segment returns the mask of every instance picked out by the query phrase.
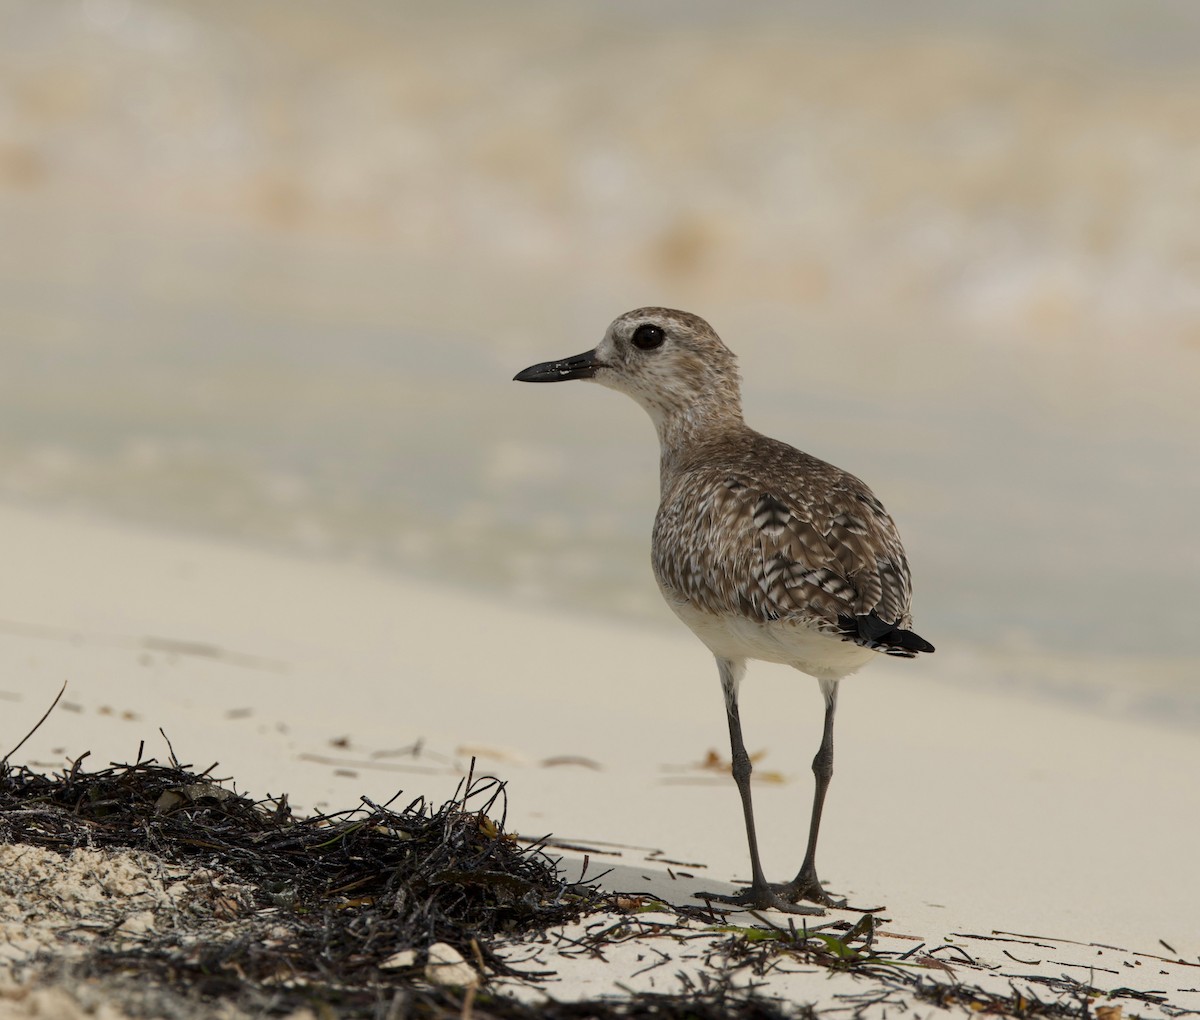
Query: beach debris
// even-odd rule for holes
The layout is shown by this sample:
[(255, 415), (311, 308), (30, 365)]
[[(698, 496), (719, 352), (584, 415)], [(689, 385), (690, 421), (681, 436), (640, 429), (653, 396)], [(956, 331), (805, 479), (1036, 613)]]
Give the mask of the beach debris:
[(603, 771), (603, 766), (593, 759), (577, 755), (560, 755), (543, 759), (538, 763), (542, 767), (551, 767), (572, 766), (581, 767), (597, 771)]
[(398, 952), (389, 957), (380, 964), (381, 970), (392, 970), (409, 968), (416, 965), (416, 959), (417, 955), (415, 949), (406, 949)]
[(220, 802), (236, 795), (232, 791), (211, 782), (201, 782), (164, 790), (155, 803), (155, 810), (159, 813), (167, 813), (185, 804), (199, 802), (207, 798)]
[(249, 1005), (266, 995), (278, 996), (281, 979), (308, 990), (291, 1001), (296, 1008), (314, 1000), (314, 989), (337, 986), (340, 1001), (374, 1002), (380, 985), (408, 967), (406, 950), (428, 959), (425, 971), (436, 989), (477, 988), (484, 973), (515, 974), (493, 951), (493, 942), (565, 923), (607, 902), (593, 885), (568, 881), (541, 843), (522, 844), (505, 831), (506, 791), (503, 781), (468, 773), (450, 800), (437, 807), (418, 797), (400, 809), (363, 800), (359, 808), (298, 818), (283, 797), (257, 800), (235, 791), (210, 768), (196, 774), (189, 766), (143, 758), (141, 748), (135, 762), (88, 772), (83, 755), (58, 774), (0, 764), (0, 844), (51, 854), (149, 852), (168, 866), (191, 866), (213, 876), (202, 883), (213, 891), (200, 909), (163, 925), (157, 916), (133, 909), (110, 923), (137, 940), (97, 940), (76, 968), (80, 977), (128, 976), (205, 988), (207, 996), (239, 999)]
[(424, 972), (425, 978), (433, 984), (445, 987), (460, 988), (478, 987), (481, 978), (475, 970), (453, 946), (443, 942), (436, 942), (428, 948), (428, 957)]
[(474, 745), (460, 744), (455, 749), (455, 755), (462, 760), (474, 758), (481, 759), (487, 759), (493, 762), (514, 765), (522, 765), (527, 764), (528, 758), (514, 751), (485, 745)]
[[(718, 782), (723, 782), (731, 777), (732, 762), (729, 758), (710, 748), (700, 760), (680, 765), (676, 764), (661, 765), (662, 771), (671, 775), (662, 782), (678, 784)], [(752, 777), (754, 783), (782, 784), (788, 781), (785, 774), (777, 770), (764, 770), (756, 768)], [(749, 754), (751, 763), (757, 766), (769, 753), (764, 749)]]
[[(726, 913), (713, 906), (677, 905), (645, 893), (604, 894), (583, 879), (567, 881), (547, 839), (526, 843), (506, 831), (507, 788), (500, 779), (468, 773), (449, 800), (437, 807), (419, 798), (399, 809), (365, 800), (351, 810), (300, 818), (283, 797), (256, 800), (236, 791), (213, 772), (144, 758), (140, 750), (134, 763), (88, 772), (84, 755), (53, 775), (0, 763), (0, 857), (10, 862), (0, 873), (0, 887), (29, 868), (43, 897), (74, 867), (86, 869), (85, 894), (65, 893), (54, 911), (15, 892), (0, 902), (7, 947), (0, 955), (0, 982), (6, 952), (25, 974), (53, 974), (56, 989), (112, 987), (158, 996), (143, 1015), (335, 1016), (352, 1020), (390, 1016), (440, 1020), (469, 1016), (494, 1020), (816, 1020), (814, 1007), (772, 996), (768, 975), (814, 969), (861, 985), (862, 992), (835, 993), (837, 1015), (853, 1020), (914, 1014), (914, 1002), (950, 1012), (1036, 1020), (1124, 1020), (1122, 1002), (1171, 1014), (1164, 994), (1037, 974), (995, 975), (1004, 985), (967, 983), (963, 975), (991, 973), (957, 945), (892, 948), (875, 915), (818, 925), (774, 924), (767, 915)], [(631, 949), (639, 955), (627, 980), (650, 985), (624, 988), (623, 996), (574, 1002), (531, 997), (572, 960), (603, 960)], [(36, 913), (52, 920), (43, 938), (30, 923)], [(999, 932), (970, 938), (1005, 941), (1016, 938)], [(663, 852), (641, 850), (660, 866)]]

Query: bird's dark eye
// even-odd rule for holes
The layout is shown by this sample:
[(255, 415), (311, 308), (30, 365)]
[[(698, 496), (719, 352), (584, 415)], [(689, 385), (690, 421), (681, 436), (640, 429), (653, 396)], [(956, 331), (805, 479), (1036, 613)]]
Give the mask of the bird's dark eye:
[(665, 339), (665, 334), (662, 328), (650, 323), (644, 323), (637, 328), (632, 337), (632, 344), (640, 350), (652, 350), (661, 346)]

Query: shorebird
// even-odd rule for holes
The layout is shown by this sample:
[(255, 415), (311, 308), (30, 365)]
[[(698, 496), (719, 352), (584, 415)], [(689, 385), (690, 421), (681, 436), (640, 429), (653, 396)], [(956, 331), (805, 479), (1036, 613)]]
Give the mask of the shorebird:
[[(911, 578), (896, 525), (870, 489), (854, 475), (749, 428), (743, 420), (737, 360), (706, 321), (691, 313), (647, 306), (614, 319), (597, 348), (574, 357), (533, 365), (514, 376), (523, 383), (587, 379), (630, 395), (647, 411), (656, 428), (661, 448), (660, 504), (652, 532), (652, 569), (666, 603), (715, 656), (723, 691), (731, 746), (732, 773), (741, 799), (751, 865), (751, 886), (736, 896), (710, 896), (737, 905), (807, 914), (824, 912), (799, 901), (838, 906), (817, 878), (816, 853), (822, 810), (833, 769), (833, 728), (839, 682), (880, 654), (910, 658), (935, 648), (910, 629)], [(789, 883), (768, 884), (760, 860), (750, 789), (752, 765), (744, 745), (737, 695), (749, 659), (786, 664), (818, 680), (824, 700), (824, 734), (812, 764), (815, 787), (806, 851), (799, 871)]]

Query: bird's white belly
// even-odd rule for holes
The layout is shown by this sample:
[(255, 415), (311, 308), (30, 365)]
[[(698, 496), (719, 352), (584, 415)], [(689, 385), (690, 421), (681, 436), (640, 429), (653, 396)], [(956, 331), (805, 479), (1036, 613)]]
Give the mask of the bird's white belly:
[(668, 599), (668, 603), (676, 614), (717, 657), (731, 660), (754, 659), (785, 664), (821, 680), (837, 680), (855, 672), (879, 653), (821, 630), (814, 625), (788, 620), (762, 622), (735, 615), (717, 615), (700, 610), (689, 603)]

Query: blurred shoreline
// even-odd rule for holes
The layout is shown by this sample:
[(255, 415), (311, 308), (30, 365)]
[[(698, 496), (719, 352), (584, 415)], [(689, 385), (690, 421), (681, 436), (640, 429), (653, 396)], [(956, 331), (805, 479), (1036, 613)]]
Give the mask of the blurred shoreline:
[(1200, 506), (1200, 66), (1200, 9), (1188, 4), (972, 4), (756, 4), (737, 17), (723, 4), (506, 5), (505, 15), (469, 2), (414, 9), (363, 0), (351, 4), (17, 0), (0, 10), (0, 326), (0, 500), (310, 555), (351, 560), (535, 605), (564, 605), (669, 627), (645, 562), (658, 462), (651, 432), (639, 410), (597, 390), (527, 393), (507, 382), (525, 364), (590, 348), (613, 315), (642, 303), (686, 306), (710, 319), (741, 358), (750, 423), (862, 475), (899, 520), (915, 567), (917, 616), (934, 641), (1076, 663), (1084, 701), (1093, 658), (1126, 664), (1128, 697), (1154, 703), (1161, 685), (1193, 704)]

